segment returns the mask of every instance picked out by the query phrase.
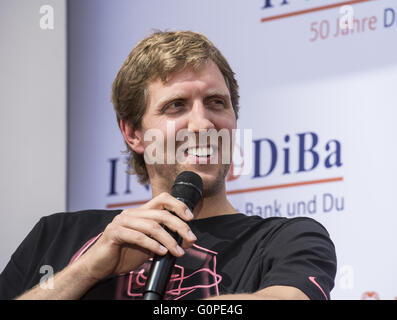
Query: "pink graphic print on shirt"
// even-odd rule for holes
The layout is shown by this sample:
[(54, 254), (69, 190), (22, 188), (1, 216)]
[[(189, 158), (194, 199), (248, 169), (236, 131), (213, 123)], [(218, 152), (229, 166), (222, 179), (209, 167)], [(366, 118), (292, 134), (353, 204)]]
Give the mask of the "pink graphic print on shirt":
[[(211, 296), (219, 295), (219, 284), (223, 278), (216, 272), (216, 252), (201, 247), (193, 244), (193, 247), (186, 250), (185, 256), (183, 258), (189, 261), (189, 270), (182, 266), (177, 264), (174, 266), (164, 299), (167, 300), (176, 300), (183, 297), (189, 299), (189, 295), (194, 294), (203, 298)], [(120, 277), (116, 294), (116, 299), (142, 299), (144, 288), (150, 268), (151, 262), (149, 261), (136, 270), (129, 273), (128, 276)]]
[[(176, 300), (183, 297), (187, 299), (194, 293), (194, 295), (202, 298), (219, 295), (219, 284), (223, 277), (216, 272), (217, 262), (217, 252), (204, 248), (194, 244), (191, 248), (185, 250), (186, 254), (182, 257), (182, 261), (186, 261), (189, 266), (189, 269), (175, 263), (164, 299), (167, 300)], [(151, 259), (137, 269), (128, 273), (120, 275), (115, 279), (117, 283), (115, 295), (115, 299), (129, 300), (142, 299), (147, 277), (150, 271)], [(70, 263), (76, 260), (89, 249), (102, 234), (101, 232), (99, 235), (91, 239), (79, 250), (75, 254), (70, 261)]]

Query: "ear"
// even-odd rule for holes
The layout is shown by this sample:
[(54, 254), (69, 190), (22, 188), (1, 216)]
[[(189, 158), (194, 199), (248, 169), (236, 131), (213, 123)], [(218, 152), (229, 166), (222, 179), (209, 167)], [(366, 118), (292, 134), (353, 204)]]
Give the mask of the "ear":
[(120, 120), (120, 128), (124, 138), (126, 142), (130, 147), (134, 151), (139, 154), (143, 154), (144, 152), (143, 137), (143, 133), (139, 130), (134, 128), (129, 122), (124, 120)]

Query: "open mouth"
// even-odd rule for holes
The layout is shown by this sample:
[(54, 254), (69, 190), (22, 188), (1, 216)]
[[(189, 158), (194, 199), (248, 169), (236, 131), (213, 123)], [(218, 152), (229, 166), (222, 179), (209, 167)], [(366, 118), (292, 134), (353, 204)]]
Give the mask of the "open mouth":
[(189, 147), (185, 150), (184, 154), (187, 161), (191, 163), (202, 164), (210, 164), (214, 161), (215, 161), (214, 157), (216, 153), (217, 149), (213, 146), (209, 146)]
[(207, 158), (213, 155), (214, 151), (214, 149), (212, 146), (209, 146), (205, 147), (191, 147), (186, 149), (185, 151), (185, 155), (195, 156), (201, 158)]

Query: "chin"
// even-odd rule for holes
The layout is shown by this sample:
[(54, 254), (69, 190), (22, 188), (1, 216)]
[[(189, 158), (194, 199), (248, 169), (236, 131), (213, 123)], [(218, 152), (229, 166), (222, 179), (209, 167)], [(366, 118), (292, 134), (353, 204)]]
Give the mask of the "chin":
[(180, 173), (184, 171), (191, 171), (197, 174), (202, 178), (203, 182), (203, 196), (205, 197), (212, 196), (224, 190), (225, 186), (225, 182), (226, 176), (229, 170), (230, 165), (206, 165), (194, 164), (184, 163), (186, 164), (172, 165), (156, 165), (151, 167), (150, 172), (151, 172), (150, 176), (152, 176), (151, 181), (158, 179), (162, 181), (162, 185), (171, 187), (173, 182)]
[(178, 174), (183, 171), (191, 171), (196, 173), (202, 178), (203, 182), (203, 196), (206, 197), (211, 196), (224, 189), (225, 182), (226, 176), (230, 166), (228, 165), (224, 165), (220, 167), (216, 166), (218, 168), (211, 168), (207, 165), (203, 166), (198, 165), (194, 166), (183, 166), (179, 168)]

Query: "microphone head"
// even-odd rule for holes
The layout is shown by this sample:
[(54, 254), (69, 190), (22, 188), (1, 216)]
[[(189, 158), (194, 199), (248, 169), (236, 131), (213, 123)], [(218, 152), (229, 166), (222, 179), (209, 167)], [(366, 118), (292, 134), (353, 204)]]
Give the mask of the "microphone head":
[(175, 180), (171, 191), (171, 195), (179, 200), (180, 200), (186, 204), (193, 213), (194, 208), (200, 200), (202, 196), (203, 183), (201, 177), (197, 174), (191, 171), (184, 171), (179, 174)]

